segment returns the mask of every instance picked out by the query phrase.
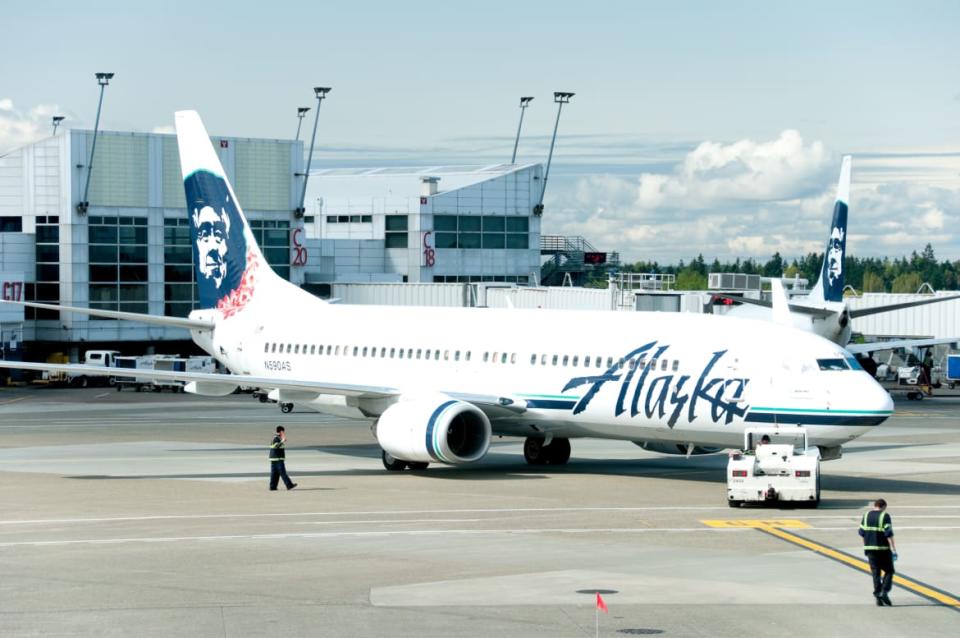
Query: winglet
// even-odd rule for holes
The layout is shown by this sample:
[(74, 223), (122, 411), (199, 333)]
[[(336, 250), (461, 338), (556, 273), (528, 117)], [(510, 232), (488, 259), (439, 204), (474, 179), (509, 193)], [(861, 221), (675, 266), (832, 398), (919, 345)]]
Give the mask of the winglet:
[(772, 313), (772, 318), (775, 323), (792, 327), (793, 323), (789, 303), (781, 279), (777, 278), (771, 279)]

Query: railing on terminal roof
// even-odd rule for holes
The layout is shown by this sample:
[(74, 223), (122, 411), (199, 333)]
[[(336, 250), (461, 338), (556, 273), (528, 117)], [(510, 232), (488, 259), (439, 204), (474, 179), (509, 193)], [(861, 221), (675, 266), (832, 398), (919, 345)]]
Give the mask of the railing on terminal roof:
[(540, 247), (541, 253), (572, 252), (598, 252), (583, 236), (540, 235)]
[(648, 273), (620, 272), (617, 277), (616, 283), (621, 291), (626, 290), (671, 291), (676, 282), (676, 278), (674, 274), (662, 273)]

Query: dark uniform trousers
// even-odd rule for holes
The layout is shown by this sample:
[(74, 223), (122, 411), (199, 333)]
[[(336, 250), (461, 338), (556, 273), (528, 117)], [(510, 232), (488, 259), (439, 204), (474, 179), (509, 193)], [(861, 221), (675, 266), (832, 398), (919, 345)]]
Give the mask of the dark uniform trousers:
[(270, 449), (271, 474), (270, 483), (270, 490), (276, 490), (280, 479), (282, 479), (287, 489), (291, 489), (293, 483), (289, 477), (285, 468), (285, 449), (284, 442), (278, 434), (273, 440)]
[(887, 594), (891, 591), (893, 577), (895, 572), (892, 557), (891, 551), (874, 551), (868, 550), (865, 553), (869, 562), (874, 585), (874, 595), (879, 596)]
[(870, 566), (874, 587), (874, 595), (878, 597), (886, 595), (890, 592), (895, 571), (888, 537), (893, 535), (891, 517), (884, 511), (874, 511), (866, 512), (861, 522), (860, 533), (864, 540), (864, 550)]

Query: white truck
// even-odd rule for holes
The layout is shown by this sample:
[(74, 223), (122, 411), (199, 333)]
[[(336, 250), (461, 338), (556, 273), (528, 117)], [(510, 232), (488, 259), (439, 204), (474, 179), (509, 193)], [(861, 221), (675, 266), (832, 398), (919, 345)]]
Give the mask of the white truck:
[[(87, 350), (84, 356), (84, 365), (104, 367), (115, 367), (115, 360), (119, 353), (118, 351), (110, 350)], [(75, 386), (85, 388), (91, 385), (107, 383), (112, 386), (115, 382), (115, 377), (111, 377), (77, 374), (68, 375), (70, 383)]]
[(744, 435), (744, 449), (730, 453), (727, 470), (728, 503), (730, 507), (739, 507), (746, 503), (785, 503), (818, 507), (820, 500), (820, 452), (818, 447), (809, 447), (806, 429), (798, 426), (746, 428)]

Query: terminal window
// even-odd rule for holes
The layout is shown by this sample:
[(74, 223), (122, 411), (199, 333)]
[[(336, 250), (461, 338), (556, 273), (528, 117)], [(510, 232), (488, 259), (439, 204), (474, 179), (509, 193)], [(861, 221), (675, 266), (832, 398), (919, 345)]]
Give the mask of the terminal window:
[(439, 249), (529, 249), (529, 218), (523, 216), (434, 215), (435, 247)]
[[(55, 216), (38, 216), (36, 222), (35, 255), (35, 284), (27, 284), (25, 288), (27, 301), (58, 304), (60, 300), (59, 237), (59, 218)], [(25, 315), (26, 319), (55, 320), (59, 319), (59, 312), (41, 309), (25, 308)]]
[(408, 248), (408, 215), (385, 215), (385, 248)]
[(148, 313), (148, 273), (147, 218), (126, 216), (90, 216), (88, 222), (88, 236), (89, 252), (88, 256), (89, 296), (91, 308)]
[(249, 220), (250, 226), (256, 240), (268, 263), (275, 272), (283, 278), (289, 280), (290, 276), (290, 220), (279, 220), (275, 219), (267, 220)]

